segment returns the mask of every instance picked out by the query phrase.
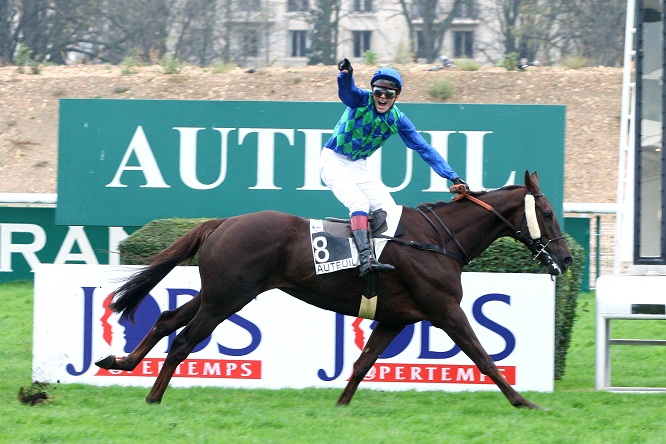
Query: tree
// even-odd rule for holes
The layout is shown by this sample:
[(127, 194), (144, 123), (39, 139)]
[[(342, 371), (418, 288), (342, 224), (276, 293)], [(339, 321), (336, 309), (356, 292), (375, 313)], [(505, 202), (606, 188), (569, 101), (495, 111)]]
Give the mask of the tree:
[(336, 51), (338, 40), (338, 26), (341, 10), (341, 0), (314, 0), (312, 7), (309, 13), (309, 22), (311, 23), (310, 44), (310, 49), (308, 53), (308, 64), (313, 65), (321, 63), (329, 65), (336, 63)]
[(88, 18), (96, 1), (90, 0), (33, 0), (11, 1), (0, 1), (0, 57), (4, 63), (13, 63), (19, 46), (25, 47), (36, 61), (47, 61), (58, 64), (65, 63), (64, 55), (76, 49), (80, 39), (90, 23)]
[(497, 54), (507, 55), (514, 54), (529, 61), (540, 60), (548, 64), (568, 55), (584, 56), (592, 63), (606, 65), (615, 65), (621, 61), (623, 52), (624, 21), (626, 4), (623, 0), (489, 0), (483, 10), (484, 20), (495, 34), (496, 38), (478, 48), (486, 54), (491, 61), (496, 61)]
[(446, 32), (450, 29), (453, 22), (463, 5), (472, 5), (473, 0), (414, 0), (410, 2), (407, 0), (400, 0), (400, 5), (408, 26), (410, 37), (412, 40), (412, 47), (416, 47), (413, 43), (416, 38), (417, 30), (412, 19), (415, 17), (422, 19), (420, 44), (420, 54), (425, 57), (428, 63), (435, 61), (440, 55)]
[(12, 25), (16, 22), (16, 18), (19, 13), (13, 2), (5, 1), (0, 1), (0, 64), (12, 63), (18, 40), (16, 37), (16, 27)]
[(132, 53), (147, 60), (161, 57), (167, 53), (167, 42), (170, 24), (174, 22), (177, 0), (144, 0), (140, 2), (129, 0), (102, 0), (97, 3), (97, 8), (94, 15), (95, 22), (88, 32), (88, 38), (82, 41), (84, 49), (87, 43), (91, 47), (90, 55), (99, 60), (112, 63), (120, 63), (127, 54)]
[[(485, 4), (483, 15), (489, 18), (490, 26), (496, 37), (492, 42), (478, 48), (496, 62), (497, 54), (504, 57), (514, 54), (516, 58), (533, 61), (544, 55), (547, 57), (548, 50), (544, 50), (553, 37), (554, 26), (562, 0), (491, 0)], [(495, 54), (494, 59), (490, 54)]]
[(560, 29), (569, 31), (562, 34), (565, 45), (563, 52), (585, 57), (590, 60), (590, 63), (607, 66), (615, 66), (622, 63), (624, 50), (624, 29), (626, 13), (626, 2), (622, 0), (569, 0), (564, 3), (564, 12), (561, 16)]

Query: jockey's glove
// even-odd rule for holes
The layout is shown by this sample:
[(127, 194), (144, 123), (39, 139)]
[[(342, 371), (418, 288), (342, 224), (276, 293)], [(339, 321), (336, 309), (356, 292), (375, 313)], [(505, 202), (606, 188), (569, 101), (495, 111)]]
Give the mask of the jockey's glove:
[(460, 184), (464, 185), (467, 190), (469, 190), (469, 187), (464, 180), (463, 180), (459, 177), (457, 177), (452, 180), (452, 181), (454, 185), (460, 185)]
[(339, 62), (337, 66), (340, 71), (347, 70), (348, 74), (352, 75), (353, 71), (353, 68), (350, 62), (347, 58), (344, 58), (343, 60)]

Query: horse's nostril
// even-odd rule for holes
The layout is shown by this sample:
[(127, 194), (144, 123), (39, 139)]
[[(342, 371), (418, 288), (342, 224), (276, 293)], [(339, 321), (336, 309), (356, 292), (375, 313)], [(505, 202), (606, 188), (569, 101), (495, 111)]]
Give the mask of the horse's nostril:
[(575, 260), (571, 257), (566, 257), (563, 262), (567, 267), (571, 265), (574, 261)]

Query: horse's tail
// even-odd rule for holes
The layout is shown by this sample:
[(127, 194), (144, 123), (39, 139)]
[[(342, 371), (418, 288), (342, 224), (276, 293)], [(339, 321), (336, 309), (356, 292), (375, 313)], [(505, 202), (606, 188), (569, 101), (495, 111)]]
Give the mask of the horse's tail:
[(222, 224), (226, 219), (213, 219), (200, 224), (174, 242), (171, 246), (149, 259), (152, 263), (145, 268), (131, 276), (127, 282), (113, 292), (113, 302), (108, 306), (117, 313), (121, 313), (122, 317), (133, 321), (135, 313), (139, 305), (151, 289), (155, 287), (168, 273), (178, 265), (193, 258), (210, 234)]

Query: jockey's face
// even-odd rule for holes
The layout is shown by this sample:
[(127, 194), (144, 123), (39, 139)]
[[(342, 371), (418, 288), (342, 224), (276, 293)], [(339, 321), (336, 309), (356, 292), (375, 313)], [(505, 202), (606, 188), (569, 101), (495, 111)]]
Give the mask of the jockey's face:
[(375, 86), (372, 93), (375, 107), (378, 113), (383, 114), (387, 112), (394, 104), (397, 100), (398, 96), (398, 92), (393, 89)]

